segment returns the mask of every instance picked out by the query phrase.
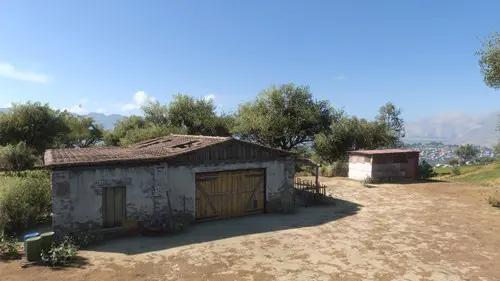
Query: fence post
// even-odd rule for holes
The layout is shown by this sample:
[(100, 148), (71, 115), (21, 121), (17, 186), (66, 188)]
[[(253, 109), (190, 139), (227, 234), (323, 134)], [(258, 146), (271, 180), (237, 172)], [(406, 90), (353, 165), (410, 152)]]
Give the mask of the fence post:
[(315, 173), (316, 175), (315, 179), (316, 189), (316, 193), (319, 193), (319, 164), (316, 164), (315, 171), (316, 169)]

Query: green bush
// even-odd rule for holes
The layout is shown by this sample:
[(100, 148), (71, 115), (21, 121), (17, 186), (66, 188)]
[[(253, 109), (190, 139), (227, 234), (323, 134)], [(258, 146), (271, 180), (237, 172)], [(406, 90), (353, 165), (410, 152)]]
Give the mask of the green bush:
[(49, 251), (42, 251), (41, 256), (41, 260), (46, 264), (53, 266), (62, 266), (66, 265), (74, 260), (77, 256), (78, 250), (78, 246), (74, 242), (72, 238), (67, 236), (60, 242), (54, 242), (51, 247)]
[(330, 164), (324, 165), (323, 165), (319, 168), (319, 172), (321, 176), (330, 177), (347, 177), (348, 173), (348, 162), (345, 160), (339, 160)]
[(0, 170), (17, 171), (21, 171), (29, 169), (33, 167), (37, 160), (33, 150), (26, 146), (26, 143), (21, 142), (16, 145), (9, 145), (0, 147)]
[(16, 238), (4, 235), (0, 229), (0, 257), (8, 257), (6, 258), (16, 257), (19, 255), (19, 251)]
[(428, 179), (437, 175), (432, 166), (424, 160), (423, 160), (421, 164), (419, 166), (419, 178), (422, 179)]
[(332, 164), (333, 166), (334, 176), (337, 177), (347, 177), (348, 175), (348, 161), (344, 159), (336, 161)]
[(336, 168), (332, 165), (327, 165), (325, 168), (325, 175), (323, 176), (329, 177), (333, 177), (334, 175), (334, 168)]
[(326, 166), (323, 165), (319, 167), (319, 175), (321, 176), (325, 176), (326, 172)]
[(461, 171), (459, 167), (452, 167), (451, 171), (451, 175), (456, 176), (456, 175), (460, 175), (461, 173)]
[(50, 216), (52, 205), (51, 187), (49, 173), (45, 171), (38, 171), (33, 173), (29, 173), (23, 178), (18, 181), (13, 181), (11, 185), (5, 188), (0, 199), (0, 224), (2, 220), (6, 230), (12, 232), (19, 232), (28, 226), (37, 222), (45, 221)]

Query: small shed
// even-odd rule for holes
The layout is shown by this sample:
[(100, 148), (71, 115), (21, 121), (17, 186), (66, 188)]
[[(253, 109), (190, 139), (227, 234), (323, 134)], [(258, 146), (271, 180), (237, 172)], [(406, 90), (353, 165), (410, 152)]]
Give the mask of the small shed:
[(396, 179), (414, 179), (418, 178), (419, 170), (419, 151), (414, 150), (394, 149), (385, 149), (381, 150), (367, 150), (349, 151), (349, 167), (348, 178), (356, 180), (362, 180), (369, 178), (386, 181)]
[(271, 212), (286, 200), (294, 200), (285, 192), (294, 192), (289, 186), (293, 186), (294, 174), (294, 158), (291, 153), (228, 137), (195, 136), (189, 135), (170, 135), (134, 144), (129, 147), (101, 147), (58, 149), (46, 150), (44, 158), (46, 167), (52, 169), (53, 223), (54, 229), (65, 232), (81, 231), (102, 228), (121, 226), (124, 220), (146, 221), (156, 214), (169, 211), (189, 215), (193, 220), (233, 217), (256, 213)]

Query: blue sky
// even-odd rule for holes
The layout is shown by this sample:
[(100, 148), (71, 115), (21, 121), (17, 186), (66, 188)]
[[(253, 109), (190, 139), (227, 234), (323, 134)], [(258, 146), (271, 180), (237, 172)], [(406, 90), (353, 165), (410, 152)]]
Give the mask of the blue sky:
[(238, 104), (251, 99), (261, 90), (271, 85), (290, 82), (309, 86), (316, 97), (330, 100), (335, 107), (344, 107), (349, 113), (372, 119), (381, 104), (390, 101), (403, 109), (405, 119), (409, 121), (435, 114), (447, 112), (486, 113), (500, 109), (500, 92), (488, 88), (483, 84), (474, 52), (480, 47), (479, 39), (494, 31), (500, 31), (500, 1), (415, 1), (279, 1), (275, 0), (243, 1), (202, 0), (196, 1), (95, 1), (23, 1), (5, 0), (0, 2), (0, 108), (10, 103), (37, 100), (50, 103), (55, 108), (66, 108), (81, 113), (92, 111), (126, 114), (137, 113), (139, 105), (152, 99), (167, 103), (175, 93), (184, 93), (198, 97), (212, 96), (224, 111), (236, 109)]

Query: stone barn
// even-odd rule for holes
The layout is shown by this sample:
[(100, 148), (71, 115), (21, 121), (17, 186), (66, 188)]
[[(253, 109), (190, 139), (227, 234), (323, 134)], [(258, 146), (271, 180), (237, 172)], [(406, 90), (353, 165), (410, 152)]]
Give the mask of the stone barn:
[(53, 226), (55, 230), (70, 232), (121, 226), (124, 220), (147, 221), (154, 214), (169, 212), (187, 215), (194, 220), (225, 218), (276, 211), (283, 204), (291, 203), (294, 177), (294, 159), (291, 153), (227, 137), (192, 136), (184, 135), (172, 135), (138, 143), (128, 147), (101, 147), (56, 149), (46, 150), (44, 158), (46, 167), (51, 169), (52, 176), (53, 216)]
[(348, 178), (356, 180), (363, 180), (369, 178), (377, 180), (387, 181), (395, 179), (414, 179), (418, 178), (419, 170), (419, 151), (398, 149), (387, 149), (383, 150), (361, 150), (349, 152), (349, 167)]

